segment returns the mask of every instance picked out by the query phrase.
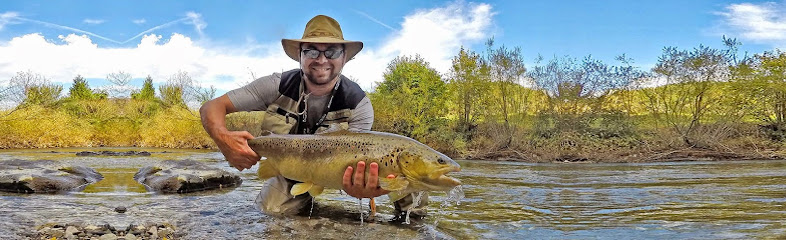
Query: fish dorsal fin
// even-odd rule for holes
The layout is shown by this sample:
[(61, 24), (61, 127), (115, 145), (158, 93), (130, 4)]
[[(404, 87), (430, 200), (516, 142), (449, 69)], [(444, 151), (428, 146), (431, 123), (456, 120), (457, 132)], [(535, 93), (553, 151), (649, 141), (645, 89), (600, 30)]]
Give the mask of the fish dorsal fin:
[(324, 188), (324, 187), (317, 185), (313, 185), (309, 191), (307, 192), (313, 197), (315, 197), (319, 195), (323, 192)]
[(274, 134), (274, 133), (268, 130), (262, 130), (259, 136), (268, 136)]
[(293, 196), (297, 196), (307, 192), (313, 187), (313, 183), (309, 182), (305, 182), (303, 183), (298, 183), (293, 185), (290, 191), (290, 194)]
[(379, 180), (379, 184), (382, 189), (389, 191), (399, 191), (404, 189), (408, 186), (409, 182), (405, 177), (401, 176), (394, 178), (386, 178), (380, 177)]

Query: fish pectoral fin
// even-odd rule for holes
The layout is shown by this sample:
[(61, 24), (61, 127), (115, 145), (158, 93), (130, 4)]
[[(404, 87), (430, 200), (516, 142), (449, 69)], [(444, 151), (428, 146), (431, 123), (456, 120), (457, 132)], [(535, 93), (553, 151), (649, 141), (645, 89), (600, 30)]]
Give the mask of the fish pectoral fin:
[(399, 200), (403, 198), (412, 193), (411, 191), (393, 191), (387, 194), (390, 199), (391, 202), (394, 202)]
[(259, 163), (258, 172), (258, 177), (263, 180), (279, 175), (278, 171), (269, 160), (259, 160), (258, 163)]
[(324, 188), (323, 186), (315, 185), (313, 185), (308, 192), (312, 197), (315, 197), (319, 195), (323, 192)]
[(303, 182), (305, 183), (300, 183), (294, 184), (290, 190), (290, 194), (293, 196), (301, 195), (302, 194), (307, 192), (314, 186), (313, 183), (307, 182)]
[(382, 189), (389, 191), (399, 191), (404, 189), (409, 185), (409, 181), (404, 177), (402, 176), (398, 176), (400, 177), (392, 178), (388, 178), (380, 177), (379, 180), (379, 184)]

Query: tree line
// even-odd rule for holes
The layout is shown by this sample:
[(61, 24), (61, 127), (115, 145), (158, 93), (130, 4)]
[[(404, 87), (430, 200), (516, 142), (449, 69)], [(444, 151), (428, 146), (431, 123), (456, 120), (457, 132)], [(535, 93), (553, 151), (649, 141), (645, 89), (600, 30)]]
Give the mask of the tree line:
[(478, 52), (462, 48), (454, 58), (449, 74), (441, 75), (419, 56), (401, 56), (390, 62), (384, 74), (384, 79), (370, 95), (376, 111), (375, 128), (412, 137), (453, 155), (481, 158), (503, 157), (536, 161), (569, 160), (601, 160), (612, 161), (642, 154), (655, 155), (681, 149), (704, 150), (739, 154), (777, 152), (785, 138), (786, 94), (786, 55), (778, 49), (750, 55), (738, 53), (739, 41), (723, 37), (724, 48), (717, 49), (702, 45), (689, 49), (665, 47), (654, 67), (648, 70), (633, 67), (633, 60), (621, 54), (613, 65), (588, 56), (580, 59), (567, 56), (556, 56), (548, 60), (539, 55), (532, 66), (525, 66), (521, 49), (495, 45), (493, 39), (486, 42), (486, 51)]
[[(478, 52), (463, 48), (453, 57), (450, 70), (442, 75), (419, 56), (399, 56), (388, 64), (381, 82), (368, 94), (375, 108), (374, 130), (395, 133), (411, 137), (452, 156), (479, 158), (508, 158), (534, 161), (577, 160), (615, 161), (639, 157), (664, 155), (682, 149), (703, 150), (730, 153), (778, 154), (786, 135), (786, 54), (778, 49), (750, 55), (738, 53), (739, 42), (724, 37), (721, 49), (700, 45), (690, 49), (665, 46), (653, 69), (638, 69), (624, 53), (611, 64), (591, 57), (556, 56), (550, 59), (538, 55), (531, 66), (525, 66), (525, 59), (519, 47), (498, 46), (493, 39), (488, 40), (483, 51)], [(177, 147), (212, 147), (212, 143), (199, 124), (198, 113), (187, 106), (189, 102), (203, 102), (214, 97), (216, 88), (202, 88), (183, 71), (174, 74), (155, 91), (149, 76), (140, 90), (129, 87), (130, 75), (120, 72), (106, 76), (113, 86), (102, 90), (91, 89), (80, 75), (75, 77), (67, 96), (61, 96), (62, 87), (33, 72), (19, 72), (0, 91), (0, 101), (18, 102), (18, 107), (0, 114), (0, 147), (125, 145)], [(25, 120), (38, 123), (48, 118), (65, 119), (90, 131), (86, 133), (51, 125), (69, 136), (26, 130)], [(255, 113), (236, 113), (228, 116), (228, 128), (258, 133), (262, 115)]]
[(85, 78), (80, 75), (76, 76), (65, 95), (61, 85), (55, 84), (45, 77), (30, 70), (23, 72), (19, 72), (9, 80), (0, 91), (0, 102), (10, 103), (13, 108), (0, 112), (0, 148), (77, 147), (118, 146), (212, 148), (211, 140), (202, 131), (198, 113), (188, 105), (197, 105), (214, 97), (216, 91), (214, 87), (203, 88), (185, 72), (179, 71), (171, 76), (162, 84), (158, 86), (158, 92), (154, 87), (152, 77), (147, 76), (139, 90), (130, 85), (131, 75), (122, 71), (108, 74), (106, 78), (112, 85), (101, 89), (91, 88)]

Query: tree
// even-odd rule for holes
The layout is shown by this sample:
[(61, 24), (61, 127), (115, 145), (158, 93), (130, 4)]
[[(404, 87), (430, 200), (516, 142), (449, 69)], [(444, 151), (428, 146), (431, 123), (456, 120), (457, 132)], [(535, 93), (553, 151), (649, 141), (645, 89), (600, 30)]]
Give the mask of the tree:
[(178, 70), (179, 71), (170, 77), (165, 84), (159, 86), (159, 91), (161, 96), (161, 100), (167, 105), (180, 105), (184, 107), (192, 106), (196, 103), (203, 103), (213, 98), (216, 92), (216, 88), (213, 85), (208, 88), (203, 88), (189, 76), (187, 72)]
[(111, 73), (107, 75), (106, 79), (115, 85), (110, 89), (111, 94), (112, 92), (112, 97), (123, 98), (127, 97), (132, 90), (129, 84), (132, 78), (131, 74), (119, 71), (115, 73)]
[(152, 78), (149, 74), (144, 81), (142, 89), (138, 92), (134, 92), (131, 94), (131, 98), (137, 100), (143, 100), (147, 101), (156, 99), (155, 98), (155, 90), (153, 86), (153, 80)]
[(504, 121), (505, 131), (507, 134), (507, 139), (501, 148), (508, 148), (513, 139), (513, 132), (510, 126), (510, 121), (509, 117), (511, 109), (516, 109), (510, 89), (512, 85), (518, 85), (526, 70), (520, 48), (507, 49), (504, 45), (496, 49), (493, 49), (494, 43), (494, 39), (489, 39), (486, 43), (488, 50), (487, 61), (490, 67), (492, 79), (499, 88), (499, 105), (502, 111), (502, 116)]
[(9, 80), (9, 86), (6, 91), (7, 96), (6, 98), (19, 106), (32, 105), (47, 105), (56, 102), (59, 98), (63, 88), (59, 85), (51, 83), (49, 79), (40, 74), (29, 71), (23, 72), (17, 72), (17, 74)]
[(97, 97), (94, 93), (90, 88), (86, 80), (80, 75), (79, 75), (73, 79), (73, 83), (69, 91), (69, 98), (76, 100), (88, 100), (97, 99)]
[(398, 57), (389, 64), (384, 74), (384, 81), (379, 83), (371, 97), (377, 109), (375, 115), (380, 114), (383, 119), (394, 119), (392, 123), (381, 122), (382, 126), (399, 133), (416, 138), (423, 138), (440, 126), (440, 121), (446, 112), (445, 103), (446, 84), (442, 80), (437, 71), (430, 67), (424, 59), (417, 55), (413, 57)]
[(480, 55), (470, 50), (466, 50), (462, 47), (458, 55), (453, 58), (449, 82), (449, 88), (454, 99), (459, 117), (459, 130), (467, 134), (476, 126), (478, 118), (488, 106), (484, 99), (487, 98), (490, 90), (489, 67)]
[(786, 128), (786, 53), (779, 50), (774, 50), (755, 55), (753, 58), (746, 59), (732, 66), (732, 77), (731, 81), (735, 93), (745, 99), (737, 105), (739, 109), (743, 107), (749, 111), (750, 116), (759, 121), (767, 128), (773, 131), (771, 137), (778, 140), (786, 139), (784, 132)]
[(662, 86), (642, 89), (648, 100), (648, 107), (655, 117), (667, 123), (675, 132), (679, 134), (682, 140), (687, 146), (698, 147), (706, 147), (704, 143), (700, 142), (695, 134), (696, 130), (701, 126), (707, 112), (716, 104), (720, 102), (720, 96), (713, 94), (718, 82), (724, 82), (728, 80), (730, 75), (730, 63), (731, 51), (722, 51), (701, 45), (693, 50), (679, 50), (675, 47), (666, 47), (653, 70), (657, 79), (664, 81)]

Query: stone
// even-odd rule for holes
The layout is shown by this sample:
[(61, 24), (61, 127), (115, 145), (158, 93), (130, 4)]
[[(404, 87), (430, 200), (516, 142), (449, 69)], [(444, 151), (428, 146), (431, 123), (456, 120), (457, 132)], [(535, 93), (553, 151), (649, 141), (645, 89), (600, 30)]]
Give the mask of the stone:
[(52, 193), (82, 190), (88, 185), (101, 180), (104, 177), (93, 169), (81, 166), (69, 166), (63, 165), (51, 160), (17, 160), (0, 161), (0, 191), (20, 193)]
[(121, 213), (125, 213), (127, 210), (127, 208), (122, 206), (119, 206), (114, 209), (115, 211), (116, 212)]
[(66, 236), (71, 235), (75, 235), (80, 233), (79, 229), (73, 226), (68, 226), (66, 229)]
[(135, 174), (134, 179), (145, 186), (150, 191), (166, 193), (184, 193), (240, 186), (242, 180), (237, 174), (228, 172), (222, 169), (208, 166), (200, 162), (192, 160), (167, 160), (155, 165), (142, 168)]
[(171, 229), (169, 228), (162, 228), (158, 229), (158, 235), (164, 237), (170, 236), (175, 232)]
[(107, 234), (105, 234), (100, 237), (99, 240), (117, 240), (118, 238), (115, 234), (109, 233)]
[(155, 226), (151, 226), (147, 233), (149, 233), (151, 237), (151, 239), (157, 239), (158, 237), (158, 228)]
[(138, 237), (133, 234), (129, 233), (127, 234), (126, 234), (124, 238), (126, 239), (124, 240), (136, 240), (137, 238)]

